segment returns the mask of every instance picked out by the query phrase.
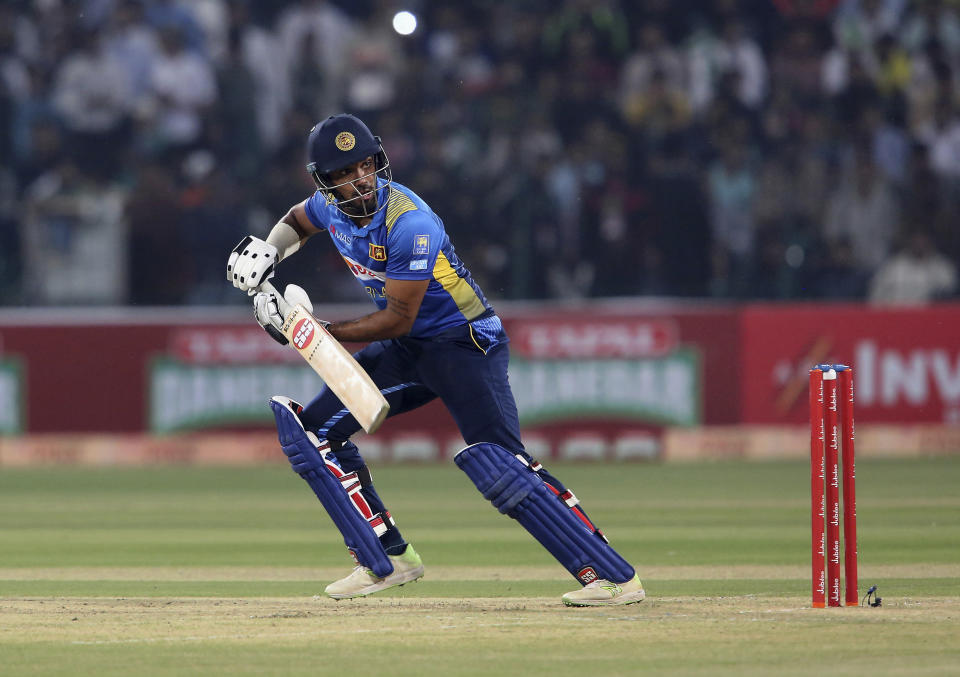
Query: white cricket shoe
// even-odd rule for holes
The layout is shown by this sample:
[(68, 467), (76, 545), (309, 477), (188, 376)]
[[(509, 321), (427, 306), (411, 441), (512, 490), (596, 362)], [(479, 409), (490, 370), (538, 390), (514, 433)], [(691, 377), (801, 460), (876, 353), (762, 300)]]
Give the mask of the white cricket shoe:
[(325, 588), (325, 593), (330, 597), (338, 600), (366, 596), (391, 587), (400, 586), (412, 581), (416, 581), (424, 575), (424, 569), (421, 558), (409, 543), (403, 554), (389, 557), (394, 567), (394, 571), (384, 578), (377, 577), (370, 568), (361, 565), (356, 567), (352, 573), (346, 577), (332, 583)]
[(639, 578), (636, 573), (632, 579), (624, 583), (616, 584), (604, 579), (595, 580), (582, 588), (562, 595), (562, 602), (568, 606), (579, 606), (625, 605), (644, 601), (645, 593)]

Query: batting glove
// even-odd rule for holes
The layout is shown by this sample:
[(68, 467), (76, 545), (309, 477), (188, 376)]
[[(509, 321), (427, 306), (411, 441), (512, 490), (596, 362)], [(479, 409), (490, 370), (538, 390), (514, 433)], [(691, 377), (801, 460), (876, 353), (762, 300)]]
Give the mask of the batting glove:
[(227, 272), (227, 279), (236, 287), (253, 295), (260, 284), (273, 277), (276, 264), (279, 262), (279, 252), (275, 246), (259, 238), (252, 236), (247, 236), (233, 249), (228, 259)]
[[(291, 284), (285, 288), (282, 304), (276, 293), (272, 292), (259, 292), (254, 295), (253, 300), (255, 315), (258, 322), (271, 337), (283, 346), (289, 342), (282, 332), (285, 321), (283, 307), (289, 308), (300, 303), (308, 312), (313, 313), (313, 306), (306, 291), (297, 285)], [(318, 323), (325, 328), (329, 326), (330, 322), (313, 318)]]
[(285, 346), (288, 342), (282, 331), (284, 319), (279, 306), (277, 295), (271, 292), (258, 292), (253, 298), (255, 317), (262, 328), (276, 341)]

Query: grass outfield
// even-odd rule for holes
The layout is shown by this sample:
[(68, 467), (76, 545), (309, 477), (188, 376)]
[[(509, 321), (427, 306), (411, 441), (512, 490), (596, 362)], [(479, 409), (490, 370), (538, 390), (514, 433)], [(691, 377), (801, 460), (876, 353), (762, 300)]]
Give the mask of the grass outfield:
[(857, 465), (861, 594), (874, 583), (884, 600), (881, 608), (810, 609), (808, 468), (802, 463), (725, 463), (682, 465), (552, 465), (551, 470), (569, 484), (621, 553), (637, 565), (648, 592), (647, 602), (622, 608), (569, 609), (558, 598), (577, 584), (519, 526), (492, 510), (453, 463), (443, 466), (393, 466), (374, 469), (378, 488), (427, 566), (424, 580), (363, 600), (337, 602), (314, 595), (351, 568), (341, 540), (305, 484), (285, 467), (231, 468), (126, 468), (0, 469), (0, 675), (366, 674), (371, 675), (626, 675), (650, 673), (717, 675), (822, 674), (956, 674), (960, 661), (960, 502), (960, 458), (862, 461)]

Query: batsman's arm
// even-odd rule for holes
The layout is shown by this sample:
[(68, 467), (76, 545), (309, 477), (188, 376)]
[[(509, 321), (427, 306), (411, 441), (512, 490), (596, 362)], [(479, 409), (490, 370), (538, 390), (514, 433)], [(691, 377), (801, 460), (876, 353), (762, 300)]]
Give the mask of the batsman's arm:
[(282, 219), (273, 227), (265, 240), (249, 235), (242, 239), (231, 252), (227, 262), (227, 280), (239, 289), (253, 296), (261, 284), (273, 277), (276, 264), (296, 252), (308, 238), (320, 230), (311, 223), (307, 215), (304, 201), (292, 207)]
[(307, 239), (319, 231), (310, 221), (306, 213), (306, 200), (291, 207), (288, 211), (272, 229), (266, 238), (266, 242), (277, 248), (279, 255), (279, 260), (283, 260), (300, 249)]
[(387, 302), (386, 308), (356, 319), (342, 322), (333, 322), (326, 329), (339, 341), (366, 342), (399, 337), (408, 334), (412, 328), (430, 280), (401, 280), (387, 278), (384, 287), (384, 292)]

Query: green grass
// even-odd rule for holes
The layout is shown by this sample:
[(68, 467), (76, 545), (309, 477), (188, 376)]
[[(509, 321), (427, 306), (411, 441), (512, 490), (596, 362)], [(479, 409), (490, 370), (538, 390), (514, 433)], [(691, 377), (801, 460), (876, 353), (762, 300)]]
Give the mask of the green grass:
[(642, 605), (610, 610), (570, 610), (559, 605), (558, 595), (576, 584), (519, 526), (489, 507), (455, 465), (375, 467), (376, 486), (428, 567), (424, 580), (367, 600), (337, 604), (313, 597), (334, 576), (350, 570), (341, 539), (306, 485), (284, 466), (245, 468), (0, 468), (0, 674), (341, 674), (345, 661), (374, 674), (635, 674), (639, 671), (684, 674), (950, 674), (960, 662), (956, 622), (960, 609), (960, 456), (930, 459), (860, 461), (857, 469), (861, 592), (876, 583), (885, 602), (881, 609), (810, 610), (809, 605), (809, 476), (806, 464), (729, 462), (682, 465), (553, 465), (550, 469), (570, 486), (619, 551), (638, 566), (650, 598)]
[[(5, 469), (0, 473), (0, 567), (113, 566), (216, 566), (229, 565), (330, 566), (344, 563), (339, 538), (307, 486), (288, 469), (277, 468)], [(651, 566), (687, 565), (798, 564), (809, 558), (809, 505), (806, 466), (792, 463), (720, 463), (689, 465), (556, 466), (551, 469), (574, 489), (589, 513), (629, 559)], [(451, 466), (395, 466), (376, 469), (376, 484), (403, 531), (429, 561), (439, 565), (545, 564), (553, 561), (521, 530), (486, 504), (462, 473)], [(858, 525), (861, 564), (957, 563), (960, 538), (960, 498), (955, 490), (960, 476), (960, 459), (861, 462), (858, 472)]]

